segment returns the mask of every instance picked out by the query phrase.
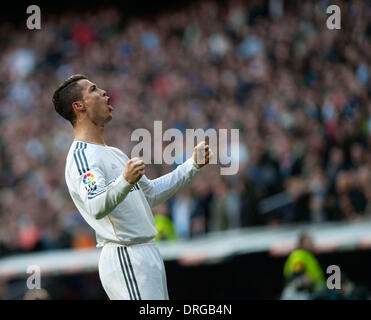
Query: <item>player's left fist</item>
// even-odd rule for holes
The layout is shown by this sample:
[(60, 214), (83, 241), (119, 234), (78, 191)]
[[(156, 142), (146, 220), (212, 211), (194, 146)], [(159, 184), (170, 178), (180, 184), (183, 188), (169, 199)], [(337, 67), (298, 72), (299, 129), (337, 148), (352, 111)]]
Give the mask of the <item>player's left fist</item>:
[(193, 156), (193, 158), (195, 162), (200, 168), (207, 164), (208, 164), (210, 159), (213, 155), (212, 151), (208, 144), (207, 145), (205, 141), (203, 141), (197, 145), (194, 149)]

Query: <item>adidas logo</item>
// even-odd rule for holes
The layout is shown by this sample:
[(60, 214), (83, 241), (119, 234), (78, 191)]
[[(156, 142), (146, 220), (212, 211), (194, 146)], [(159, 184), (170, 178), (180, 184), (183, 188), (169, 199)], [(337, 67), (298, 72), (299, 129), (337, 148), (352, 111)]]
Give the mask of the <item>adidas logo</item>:
[(112, 169), (116, 169), (118, 167), (116, 165), (112, 163), (111, 166)]

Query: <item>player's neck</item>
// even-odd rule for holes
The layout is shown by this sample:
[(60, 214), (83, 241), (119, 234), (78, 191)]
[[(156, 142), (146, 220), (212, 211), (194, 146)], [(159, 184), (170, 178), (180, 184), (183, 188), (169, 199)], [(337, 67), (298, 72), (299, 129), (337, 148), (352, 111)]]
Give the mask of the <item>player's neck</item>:
[(74, 129), (74, 140), (82, 140), (105, 145), (104, 136), (104, 127), (102, 126), (97, 126), (93, 124), (83, 125), (76, 124), (75, 128)]

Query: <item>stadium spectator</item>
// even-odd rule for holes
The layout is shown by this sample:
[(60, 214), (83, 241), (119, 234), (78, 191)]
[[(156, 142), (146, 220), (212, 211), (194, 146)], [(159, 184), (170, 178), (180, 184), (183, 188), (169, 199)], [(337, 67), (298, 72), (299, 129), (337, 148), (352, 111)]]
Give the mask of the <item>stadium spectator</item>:
[(281, 299), (296, 299), (295, 296), (300, 297), (306, 300), (314, 293), (323, 289), (325, 285), (325, 277), (321, 267), (315, 256), (316, 250), (312, 237), (309, 233), (305, 232), (299, 236), (298, 248), (291, 253), (284, 264), (284, 269), (285, 287), (282, 292)]
[(174, 224), (171, 219), (170, 216), (170, 212), (167, 203), (163, 203), (153, 208), (154, 217), (156, 226), (158, 233), (156, 237), (156, 240), (160, 241), (165, 240), (174, 240), (178, 238)]

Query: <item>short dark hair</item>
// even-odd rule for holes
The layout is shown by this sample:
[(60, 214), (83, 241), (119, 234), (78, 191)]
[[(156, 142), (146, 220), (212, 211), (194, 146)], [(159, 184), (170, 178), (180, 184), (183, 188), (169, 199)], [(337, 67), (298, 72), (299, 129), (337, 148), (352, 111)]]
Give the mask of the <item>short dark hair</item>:
[(59, 86), (54, 93), (53, 98), (53, 102), (56, 112), (62, 116), (62, 117), (71, 122), (72, 126), (74, 126), (76, 121), (76, 115), (73, 109), (72, 104), (74, 102), (82, 99), (81, 87), (76, 82), (82, 79), (89, 79), (85, 75), (81, 74), (76, 74), (71, 76), (62, 83)]

